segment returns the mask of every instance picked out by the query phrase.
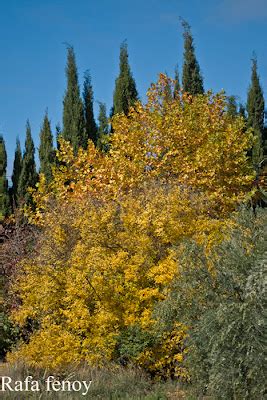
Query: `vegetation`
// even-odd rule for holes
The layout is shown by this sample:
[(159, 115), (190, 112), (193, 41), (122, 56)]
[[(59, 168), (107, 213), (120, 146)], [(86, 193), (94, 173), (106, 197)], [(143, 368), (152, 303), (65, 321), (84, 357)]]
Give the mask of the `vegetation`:
[(128, 61), (128, 54), (127, 43), (123, 42), (120, 49), (120, 70), (119, 75), (115, 83), (115, 88), (113, 96), (113, 114), (122, 113), (122, 112), (126, 114), (128, 113), (130, 107), (134, 105), (138, 98), (138, 95), (135, 81), (132, 75)]
[(193, 42), (193, 38), (191, 32), (190, 26), (186, 21), (182, 20), (182, 24), (184, 29), (184, 55), (183, 74), (182, 79), (183, 89), (187, 92), (191, 93), (193, 95), (199, 94), (203, 94), (204, 92), (203, 79), (200, 72), (200, 68), (197, 60), (195, 54), (195, 50)]
[(50, 125), (50, 122), (48, 118), (47, 112), (46, 112), (40, 134), (40, 145), (39, 149), (40, 169), (40, 173), (44, 174), (45, 177), (48, 183), (52, 178), (52, 167), (54, 163), (55, 159), (55, 152), (53, 146), (53, 138)]
[[(38, 189), (33, 194), (36, 204), (35, 212), (29, 215), (31, 221), (42, 226), (42, 233), (37, 244), (38, 252), (34, 257), (25, 258), (14, 285), (22, 303), (13, 313), (13, 320), (23, 328), (30, 320), (35, 329), (27, 342), (21, 343), (8, 359), (22, 359), (31, 366), (44, 368), (61, 369), (71, 364), (83, 362), (99, 365), (123, 357), (139, 365), (148, 364), (147, 368), (155, 375), (165, 370), (166, 376), (175, 375), (187, 380), (188, 375), (183, 365), (186, 328), (182, 325), (167, 337), (154, 338), (152, 313), (155, 303), (163, 299), (176, 270), (177, 260), (171, 246), (178, 245), (186, 236), (206, 245), (207, 251), (224, 237), (231, 222), (230, 215), (238, 203), (246, 199), (254, 174), (246, 155), (251, 142), (251, 131), (244, 131), (244, 121), (240, 118), (232, 119), (225, 110), (224, 96), (209, 94), (192, 98), (187, 94), (165, 99), (165, 86), (175, 84), (161, 74), (160, 81), (149, 90), (147, 104), (135, 104), (128, 117), (121, 113), (113, 118), (114, 132), (111, 139), (111, 151), (105, 155), (90, 144), (86, 151), (80, 149), (76, 157), (69, 143), (61, 141), (59, 157), (63, 164), (55, 172), (54, 178), (48, 188), (40, 181)], [(130, 333), (138, 348), (125, 351), (125, 339)], [(165, 348), (171, 359), (157, 352), (157, 348)], [(143, 340), (152, 345), (144, 349)]]
[(12, 183), (12, 205), (14, 209), (18, 204), (18, 190), (19, 180), (22, 169), (22, 155), (20, 143), (19, 139), (17, 139), (16, 142), (16, 146), (14, 160), (13, 164)]
[[(50, 399), (52, 398), (56, 400), (66, 399), (73, 400), (71, 399), (112, 400), (160, 400), (175, 399), (178, 393), (183, 393), (179, 388), (177, 384), (170, 382), (164, 383), (158, 383), (152, 382), (150, 378), (143, 372), (139, 369), (130, 366), (126, 368), (114, 365), (102, 369), (90, 368), (89, 370), (87, 366), (81, 366), (74, 371), (69, 371), (60, 379), (71, 380), (80, 380), (93, 381), (86, 397), (80, 392), (71, 392), (67, 393), (59, 392), (54, 392), (52, 397), (45, 389), (46, 385), (45, 380), (49, 375), (48, 371), (29, 370), (25, 365), (20, 363), (13, 365), (6, 364), (3, 374), (17, 380), (24, 380), (26, 376), (32, 375), (37, 378), (40, 385), (40, 392), (27, 392), (27, 399), (37, 400), (38, 399)], [(14, 393), (8, 392), (4, 395), (6, 400), (21, 400), (21, 393)]]
[(88, 143), (89, 138), (96, 146), (98, 139), (98, 131), (94, 116), (93, 105), (94, 98), (93, 95), (93, 90), (91, 82), (91, 77), (89, 72), (88, 70), (85, 74), (83, 94), (84, 105), (85, 127), (85, 139), (83, 143), (83, 147), (86, 148)]
[[(0, 366), (5, 374), (16, 378), (34, 375), (43, 384), (48, 373), (63, 378), (92, 379), (93, 383), (86, 399), (196, 399), (263, 400), (267, 392), (264, 376), (264, 333), (266, 326), (264, 311), (264, 291), (267, 259), (265, 167), (264, 152), (264, 101), (255, 58), (252, 64), (252, 78), (246, 107), (237, 104), (236, 96), (204, 91), (203, 79), (196, 56), (190, 26), (182, 20), (184, 31), (184, 59), (181, 85), (177, 66), (174, 80), (163, 73), (148, 90), (146, 102), (140, 101), (129, 63), (126, 41), (120, 47), (120, 71), (115, 83), (111, 118), (107, 118), (106, 105), (100, 101), (97, 123), (94, 117), (94, 97), (91, 76), (86, 71), (81, 98), (74, 49), (68, 45), (66, 73), (67, 84), (63, 105), (63, 128), (56, 127), (57, 151), (53, 146), (53, 136), (47, 112), (41, 126), (39, 151), (40, 169), (36, 171), (34, 145), (28, 121), (23, 155), (17, 139), (11, 186), (9, 190), (6, 174), (7, 160), (4, 139), (0, 137), (0, 248), (1, 252), (0, 309), (0, 357), (5, 361)], [(85, 398), (81, 395), (55, 393), (53, 398)], [(6, 398), (17, 399), (21, 394), (8, 393)], [(52, 398), (44, 393), (38, 393), (38, 398)], [(27, 397), (35, 399), (33, 392)]]
[(22, 168), (21, 173), (19, 178), (18, 189), (18, 199), (24, 199), (27, 205), (31, 200), (31, 196), (28, 191), (28, 187), (34, 187), (37, 182), (37, 176), (35, 160), (35, 149), (32, 137), (31, 132), (29, 121), (27, 121), (26, 127), (26, 131), (25, 150), (23, 155), (22, 164)]
[(0, 221), (8, 214), (9, 210), (9, 206), (8, 187), (8, 182), (6, 178), (7, 157), (4, 139), (1, 135), (0, 138)]
[(189, 327), (188, 344), (189, 351), (186, 360), (191, 373), (191, 379), (198, 396), (208, 394), (213, 399), (264, 399), (266, 392), (264, 365), (264, 333), (266, 329), (266, 319), (264, 319), (264, 302), (266, 278), (267, 246), (267, 233), (266, 228), (267, 212), (258, 210), (255, 218), (251, 211), (242, 211), (236, 226), (229, 232), (229, 236), (207, 256), (204, 247), (192, 241), (185, 242), (183, 251), (179, 256), (179, 266), (175, 277), (172, 282), (168, 296), (157, 308), (157, 314), (160, 318), (160, 327), (168, 332), (176, 323), (181, 321)]
[(248, 120), (247, 121), (248, 127), (252, 127), (254, 130), (255, 141), (254, 145), (252, 149), (252, 159), (256, 169), (263, 156), (263, 143), (264, 121), (264, 99), (262, 90), (260, 85), (259, 78), (257, 71), (257, 60), (254, 58), (252, 61), (252, 65), (251, 84), (248, 92), (247, 105)]
[(230, 96), (228, 97), (227, 108), (227, 112), (233, 117), (237, 116), (238, 112), (237, 104), (235, 96)]
[(67, 87), (65, 95), (63, 102), (63, 130), (62, 135), (64, 139), (70, 141), (74, 149), (76, 154), (80, 145), (84, 144), (85, 126), (83, 106), (82, 100), (80, 96), (80, 92), (78, 80), (78, 75), (76, 63), (75, 55), (73, 47), (69, 46), (67, 50), (68, 51), (67, 58), (66, 74), (67, 80)]
[(105, 104), (100, 102), (99, 105), (98, 126), (98, 139), (97, 146), (104, 151), (107, 151), (109, 147), (108, 145), (109, 139), (109, 123), (106, 111), (106, 106)]

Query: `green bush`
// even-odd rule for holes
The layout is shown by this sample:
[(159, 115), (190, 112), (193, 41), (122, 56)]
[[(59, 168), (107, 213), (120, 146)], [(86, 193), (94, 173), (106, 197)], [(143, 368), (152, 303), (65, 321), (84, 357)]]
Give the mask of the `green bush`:
[(18, 337), (19, 331), (18, 333), (18, 328), (13, 325), (10, 321), (7, 314), (4, 312), (0, 312), (0, 360), (5, 358), (6, 353), (7, 353), (16, 342)]
[(152, 334), (152, 333), (142, 330), (138, 325), (134, 325), (127, 328), (123, 331), (120, 334), (117, 341), (117, 345), (115, 359), (119, 361), (122, 365), (126, 365), (130, 362), (134, 362), (135, 358), (147, 348), (151, 347), (154, 343), (156, 339)]
[(4, 286), (5, 280), (3, 274), (0, 278), (0, 360), (3, 360), (6, 354), (16, 342), (18, 337), (18, 329), (11, 322), (8, 315), (4, 301)]
[(229, 240), (224, 241), (208, 257), (202, 247), (193, 242), (187, 242), (180, 262), (181, 266), (173, 283), (166, 301), (158, 305), (156, 312), (163, 330), (170, 330), (176, 321), (186, 323), (189, 328), (188, 351), (187, 363), (197, 395), (209, 394), (212, 399), (243, 400), (262, 400), (267, 395), (264, 353), (265, 348), (264, 341), (266, 329), (266, 301), (267, 257), (267, 215), (266, 210), (258, 210), (256, 216), (249, 211), (242, 211), (238, 221), (240, 225), (231, 231)]

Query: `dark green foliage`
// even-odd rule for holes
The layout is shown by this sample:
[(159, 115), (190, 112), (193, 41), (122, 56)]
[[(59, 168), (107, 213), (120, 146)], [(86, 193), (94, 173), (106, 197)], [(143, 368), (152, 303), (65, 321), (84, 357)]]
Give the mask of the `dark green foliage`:
[(120, 49), (120, 72), (118, 77), (115, 83), (115, 88), (113, 96), (113, 114), (122, 113), (128, 114), (129, 108), (134, 105), (134, 104), (138, 99), (138, 95), (136, 87), (136, 84), (131, 72), (128, 60), (128, 54), (127, 43), (123, 42)]
[(180, 89), (179, 75), (178, 64), (175, 69), (175, 78), (174, 93), (174, 98), (176, 98), (179, 93)]
[(34, 187), (37, 182), (37, 176), (34, 153), (35, 155), (35, 149), (32, 137), (31, 132), (29, 121), (27, 121), (26, 128), (26, 133), (25, 148), (23, 156), (22, 166), (22, 170), (20, 175), (18, 187), (18, 200), (27, 203), (31, 202), (31, 197), (30, 193), (26, 190), (30, 187)]
[(135, 324), (134, 326), (130, 326), (120, 333), (117, 341), (116, 358), (121, 364), (125, 365), (129, 362), (133, 362), (135, 358), (139, 355), (146, 349), (152, 346), (156, 339), (150, 332), (145, 331)]
[(62, 131), (59, 123), (57, 124), (55, 130), (56, 128), (56, 144), (58, 150), (59, 148), (59, 142), (58, 140), (61, 135), (62, 137)]
[(263, 136), (263, 154), (264, 158), (267, 158), (267, 126), (264, 127)]
[(96, 146), (97, 144), (98, 136), (98, 132), (97, 127), (94, 116), (93, 103), (94, 101), (93, 90), (91, 82), (91, 77), (89, 71), (86, 71), (84, 79), (83, 96), (84, 106), (85, 128), (85, 132), (84, 139), (82, 145), (86, 149), (87, 145), (89, 139), (93, 141)]
[(105, 152), (108, 151), (109, 147), (109, 123), (108, 118), (106, 114), (106, 105), (103, 103), (99, 102), (99, 106), (98, 125), (98, 140), (97, 145), (101, 150)]
[(11, 322), (6, 312), (0, 310), (0, 360), (4, 358), (6, 354), (18, 340), (19, 333), (19, 329)]
[(253, 128), (256, 142), (252, 150), (252, 160), (255, 166), (257, 166), (261, 160), (263, 155), (263, 151), (262, 147), (263, 143), (264, 121), (264, 101), (263, 92), (260, 84), (259, 77), (257, 71), (257, 62), (256, 58), (252, 58), (252, 64), (251, 83), (248, 91), (247, 104), (247, 126)]
[(238, 115), (238, 110), (237, 106), (236, 97), (232, 95), (227, 98), (227, 112), (230, 116), (235, 117)]
[(13, 206), (17, 206), (18, 204), (18, 188), (19, 180), (22, 169), (22, 155), (20, 143), (19, 139), (16, 140), (16, 144), (15, 155), (13, 164), (12, 183), (12, 200)]
[(66, 71), (67, 83), (67, 87), (64, 98), (63, 103), (63, 130), (62, 135), (64, 139), (70, 141), (74, 149), (75, 153), (77, 153), (78, 149), (84, 142), (84, 135), (85, 125), (83, 109), (83, 104), (82, 100), (80, 96), (80, 92), (78, 80), (78, 75), (74, 51), (72, 46), (68, 46), (67, 62)]
[(239, 112), (238, 110), (239, 115), (243, 117), (245, 120), (247, 119), (246, 114), (246, 109), (244, 105), (240, 103), (239, 106)]
[(51, 130), (50, 122), (48, 118), (47, 111), (44, 118), (42, 127), (40, 133), (40, 145), (39, 149), (40, 169), (40, 173), (44, 174), (47, 182), (50, 182), (52, 178), (52, 166), (55, 161), (55, 151), (53, 145), (53, 138)]
[(7, 156), (4, 139), (1, 135), (0, 138), (0, 221), (5, 217), (7, 216), (10, 210), (9, 207), (8, 182), (6, 175), (7, 161)]
[[(55, 131), (56, 141), (56, 149), (59, 150), (60, 150), (60, 146), (59, 139), (62, 138), (62, 130), (59, 123), (58, 123), (55, 128), (56, 132)], [(56, 160), (55, 160), (57, 165), (60, 164), (58, 159), (57, 158), (56, 156)]]
[(201, 74), (200, 69), (198, 62), (196, 58), (194, 45), (190, 27), (186, 21), (182, 20), (182, 25), (184, 29), (184, 34), (183, 32), (184, 40), (184, 56), (183, 73), (182, 80), (183, 90), (193, 95), (202, 94), (204, 93), (203, 79)]
[(213, 400), (222, 399), (263, 400), (266, 393), (266, 378), (264, 370), (264, 337), (266, 330), (266, 313), (264, 309), (266, 305), (267, 247), (267, 214), (265, 210), (260, 210), (255, 218), (251, 211), (243, 212), (239, 221), (239, 226), (233, 230), (229, 239), (218, 246), (210, 256), (206, 255), (203, 248), (192, 242), (186, 243), (184, 254), (179, 261), (179, 275), (175, 278), (167, 299), (158, 307), (157, 314), (160, 318), (162, 326), (168, 331), (176, 321), (183, 322), (190, 327), (189, 331), (190, 337), (188, 343), (189, 351), (187, 361), (192, 378), (192, 382), (198, 396), (207, 393)]

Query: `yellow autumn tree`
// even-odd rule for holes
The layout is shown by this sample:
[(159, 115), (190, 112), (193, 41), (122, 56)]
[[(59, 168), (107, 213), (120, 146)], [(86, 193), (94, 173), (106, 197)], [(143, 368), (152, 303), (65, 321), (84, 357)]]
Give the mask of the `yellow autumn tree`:
[[(13, 313), (13, 319), (22, 326), (31, 324), (34, 328), (27, 343), (21, 343), (9, 357), (10, 361), (21, 357), (28, 365), (56, 369), (83, 362), (97, 365), (117, 358), (120, 353), (119, 344), (128, 332), (136, 331), (153, 336), (153, 306), (166, 297), (170, 282), (177, 270), (177, 251), (184, 238), (192, 238), (205, 245), (207, 250), (223, 239), (231, 220), (231, 214), (239, 204), (248, 198), (254, 176), (247, 158), (247, 149), (251, 148), (252, 133), (245, 130), (243, 118), (234, 118), (225, 113), (225, 96), (210, 93), (193, 97), (183, 92), (174, 98), (166, 97), (166, 85), (174, 84), (161, 74), (158, 83), (150, 87), (147, 104), (137, 103), (128, 115), (116, 115), (112, 122), (115, 131), (111, 138), (111, 150), (106, 156), (89, 143), (87, 151), (81, 149), (75, 157), (69, 143), (61, 141), (58, 157), (62, 163), (54, 172), (54, 180), (47, 186), (42, 176), (38, 188), (33, 194), (36, 204), (34, 212), (27, 212), (31, 221), (40, 225), (41, 232), (38, 244), (38, 254), (23, 261), (13, 289), (20, 295), (21, 305)], [(181, 326), (157, 343), (161, 346), (160, 356), (155, 356), (157, 344), (140, 346), (132, 354), (132, 358), (151, 371), (164, 370), (181, 377), (186, 375), (183, 367), (185, 327)], [(151, 360), (148, 366), (148, 353)]]

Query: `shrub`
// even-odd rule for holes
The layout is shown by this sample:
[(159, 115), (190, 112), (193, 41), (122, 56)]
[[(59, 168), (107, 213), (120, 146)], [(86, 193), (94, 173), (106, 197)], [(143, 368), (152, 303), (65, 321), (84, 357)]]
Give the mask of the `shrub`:
[(181, 258), (177, 275), (171, 286), (170, 292), (166, 300), (158, 306), (156, 313), (164, 324), (164, 329), (170, 329), (178, 320), (187, 324), (189, 328), (188, 353), (187, 362), (190, 370), (192, 382), (196, 388), (198, 394), (207, 393), (211, 395), (213, 399), (242, 399), (257, 400), (264, 399), (266, 394), (266, 382), (264, 368), (264, 331), (266, 331), (266, 315), (264, 314), (266, 287), (267, 250), (266, 239), (267, 214), (265, 210), (258, 210), (256, 218), (250, 211), (242, 212), (239, 222), (239, 226), (232, 230), (230, 237), (218, 246), (207, 256), (202, 246), (198, 245), (194, 242), (187, 242), (184, 246), (184, 251)]

